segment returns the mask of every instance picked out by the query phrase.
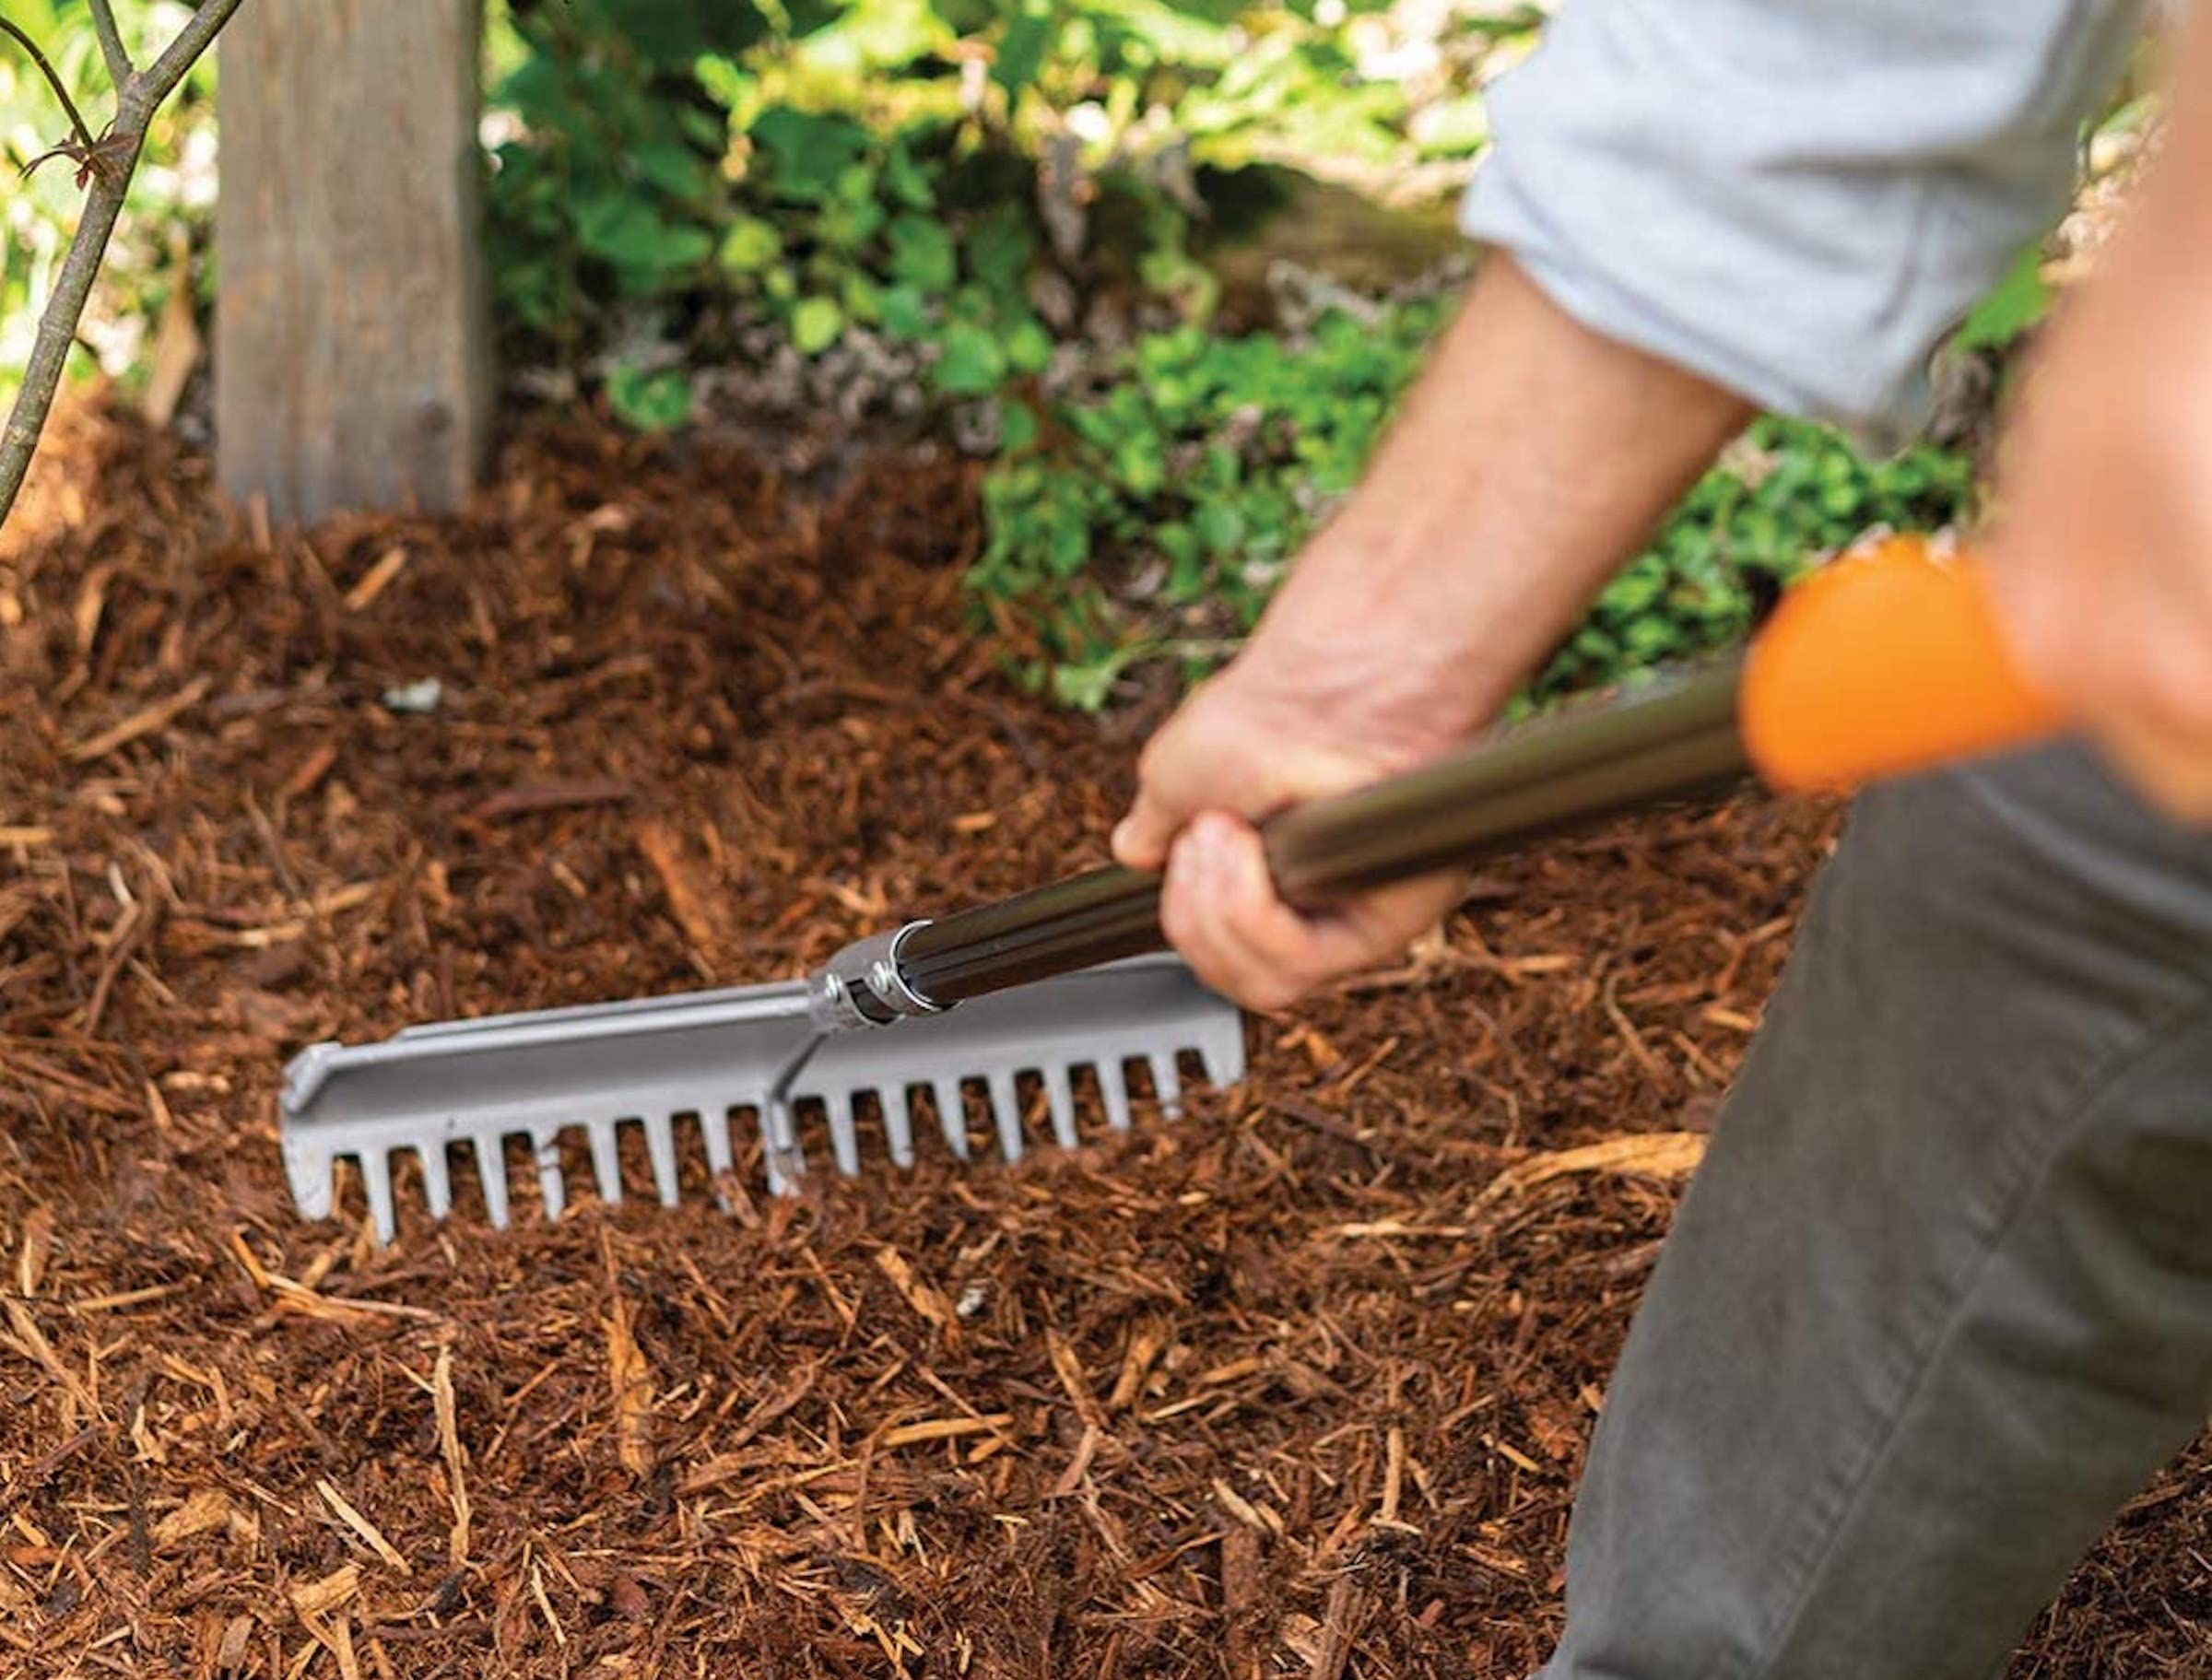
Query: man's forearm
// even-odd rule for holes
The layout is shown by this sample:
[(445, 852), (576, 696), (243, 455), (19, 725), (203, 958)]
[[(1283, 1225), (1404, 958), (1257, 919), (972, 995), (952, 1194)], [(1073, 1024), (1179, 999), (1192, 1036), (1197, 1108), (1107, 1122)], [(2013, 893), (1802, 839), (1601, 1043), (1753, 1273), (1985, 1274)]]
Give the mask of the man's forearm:
[(1379, 692), (1396, 706), (1430, 708), (1445, 734), (1465, 733), (1488, 720), (1527, 671), (1570, 629), (1592, 596), (1751, 413), (1744, 400), (1698, 377), (1589, 332), (1559, 310), (1504, 255), (1491, 256), (1352, 499), (1300, 559), (1247, 651), (1248, 660), (1347, 664), (1371, 706)]

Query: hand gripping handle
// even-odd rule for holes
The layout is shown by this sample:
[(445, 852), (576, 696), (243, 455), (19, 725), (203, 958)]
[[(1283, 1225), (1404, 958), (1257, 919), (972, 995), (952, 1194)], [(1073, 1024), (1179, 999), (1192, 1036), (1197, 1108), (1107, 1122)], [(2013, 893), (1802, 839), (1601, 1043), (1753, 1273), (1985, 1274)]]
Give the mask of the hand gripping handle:
[[(1484, 738), (1454, 755), (1364, 789), (1277, 814), (1262, 828), (1277, 887), (1292, 902), (1315, 909), (1352, 893), (1475, 862), (1538, 836), (1653, 802), (1697, 794), (1756, 772), (1780, 790), (1833, 792), (2026, 743), (2058, 730), (2062, 717), (2023, 680), (2006, 652), (1982, 571), (1971, 559), (1938, 552), (1920, 538), (1896, 537), (1827, 565), (1790, 589), (1746, 655), (1634, 687)], [(1108, 867), (901, 932), (898, 958), (905, 990), (934, 1007), (1160, 946), (1157, 876)]]

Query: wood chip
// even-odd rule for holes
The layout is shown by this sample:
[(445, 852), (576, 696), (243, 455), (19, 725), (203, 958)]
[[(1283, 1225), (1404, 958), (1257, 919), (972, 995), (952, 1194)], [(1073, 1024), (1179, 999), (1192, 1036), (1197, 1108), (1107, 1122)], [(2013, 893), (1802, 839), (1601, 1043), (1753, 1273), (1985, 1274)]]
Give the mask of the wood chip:
[(1047, 1331), (1047, 1349), (1056, 1376), (1081, 1419), (1092, 1428), (1103, 1428), (1103, 1413), (1082, 1369), (1079, 1357), (1065, 1336), (1057, 1330)]
[(601, 1321), (606, 1336), (608, 1376), (613, 1399), (618, 1458), (623, 1468), (634, 1476), (645, 1476), (653, 1469), (653, 1384), (650, 1366), (632, 1336), (628, 1302), (618, 1288), (614, 1296), (611, 1311)]
[(394, 545), (383, 552), (345, 595), (344, 604), (347, 611), (357, 613), (369, 608), (405, 569), (410, 557), (405, 546)]
[[(620, 779), (604, 777), (565, 781), (523, 783), (499, 791), (478, 804), (471, 814), (477, 822), (496, 822), (522, 816), (623, 803), (635, 795), (635, 785)], [(664, 831), (655, 827), (653, 845), (670, 844)], [(641, 850), (646, 844), (641, 833)], [(690, 893), (688, 884), (681, 890)]]
[(24, 1298), (36, 1298), (39, 1294), (47, 1263), (52, 1252), (54, 1215), (51, 1204), (42, 1204), (31, 1209), (24, 1217), (17, 1259), (16, 1277), (18, 1289)]
[(145, 708), (112, 728), (66, 748), (66, 757), (79, 764), (94, 762), (143, 737), (162, 729), (198, 702), (212, 686), (212, 676), (202, 675), (175, 694)]
[(412, 1568), (370, 1519), (346, 1498), (327, 1478), (318, 1478), (315, 1487), (341, 1521), (367, 1545), (383, 1563), (403, 1575), (412, 1575)]
[(229, 1496), (222, 1489), (210, 1487), (194, 1492), (182, 1505), (163, 1516), (151, 1529), (151, 1537), (158, 1547), (173, 1547), (191, 1538), (228, 1526), (232, 1510)]
[(359, 1565), (350, 1563), (320, 1579), (292, 1587), (288, 1596), (294, 1609), (303, 1617), (321, 1617), (351, 1602), (358, 1594), (360, 1583)]
[(696, 880), (683, 844), (673, 828), (658, 820), (646, 820), (637, 825), (634, 836), (637, 847), (661, 883), (669, 911), (696, 952), (710, 962), (719, 957), (727, 941), (710, 887)]
[(457, 1433), (457, 1406), (453, 1378), (451, 1345), (441, 1345), (432, 1370), (433, 1408), (453, 1516), (449, 1535), (448, 1557), (451, 1567), (457, 1570), (465, 1567), (468, 1557), (472, 1512), (466, 1486), (465, 1457)]
[(947, 1417), (892, 1427), (876, 1439), (879, 1446), (889, 1449), (1001, 1431), (1010, 1427), (1013, 1421), (1013, 1413), (1004, 1412), (986, 1416)]
[(949, 1342), (959, 1342), (960, 1333), (955, 1306), (946, 1295), (920, 1276), (907, 1260), (894, 1248), (886, 1245), (876, 1251), (875, 1262), (912, 1310), (940, 1331)]
[(1631, 1134), (1582, 1146), (1532, 1156), (1500, 1173), (1478, 1195), (1474, 1207), (1478, 1209), (1563, 1176), (1579, 1174), (1644, 1175), (1666, 1179), (1688, 1177), (1701, 1161), (1710, 1139), (1697, 1132), (1674, 1131)]
[(1149, 1318), (1139, 1322), (1131, 1334), (1117, 1378), (1106, 1404), (1109, 1410), (1117, 1413), (1130, 1408), (1140, 1397), (1151, 1368), (1167, 1345), (1167, 1333), (1163, 1322)]

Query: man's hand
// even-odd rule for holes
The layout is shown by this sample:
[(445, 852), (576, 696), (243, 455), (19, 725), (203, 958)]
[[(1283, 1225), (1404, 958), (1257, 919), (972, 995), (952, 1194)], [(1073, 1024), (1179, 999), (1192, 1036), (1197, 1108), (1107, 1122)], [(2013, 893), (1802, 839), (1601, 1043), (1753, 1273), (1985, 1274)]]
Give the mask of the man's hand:
[[(1302, 915), (1277, 900), (1253, 819), (1370, 783), (1448, 749), (1456, 737), (1418, 707), (1394, 707), (1386, 697), (1401, 687), (1379, 672), (1364, 683), (1350, 669), (1308, 669), (1302, 676), (1271, 670), (1266, 648), (1255, 650), (1200, 688), (1152, 738), (1141, 757), (1139, 796), (1112, 838), (1116, 858), (1129, 866), (1166, 871), (1160, 914), (1164, 933), (1207, 984), (1253, 1008), (1278, 1009), (1334, 976), (1377, 965), (1403, 948), (1449, 910), (1460, 889), (1454, 878), (1423, 881), (1356, 899), (1324, 914)], [(1348, 662), (1362, 655), (1356, 639), (1348, 637), (1336, 657)]]
[(2149, 797), (2180, 817), (2212, 822), (2212, 61), (2200, 49), (2194, 82), (2185, 82), (2169, 146), (2102, 271), (2054, 326), (2047, 356), (2030, 372), (2026, 403), (2004, 467), (2005, 498), (1991, 571), (2012, 645), (2029, 677), (2080, 721)]
[(1161, 917), (1167, 935), (1208, 983), (1253, 1008), (1277, 1008), (1328, 980), (1388, 959), (1452, 907), (1454, 880), (1418, 882), (1305, 915), (1283, 903), (1271, 887), (1254, 824), (1286, 806), (1347, 791), (1441, 754), (1487, 723), (1517, 683), (1575, 622), (1591, 595), (1750, 413), (1738, 398), (1684, 371), (1592, 333), (1558, 310), (1507, 256), (1493, 254), (1354, 499), (1305, 553), (1239, 659), (1189, 699), (1143, 752), (1138, 799), (1113, 839), (1121, 863), (1166, 872)]

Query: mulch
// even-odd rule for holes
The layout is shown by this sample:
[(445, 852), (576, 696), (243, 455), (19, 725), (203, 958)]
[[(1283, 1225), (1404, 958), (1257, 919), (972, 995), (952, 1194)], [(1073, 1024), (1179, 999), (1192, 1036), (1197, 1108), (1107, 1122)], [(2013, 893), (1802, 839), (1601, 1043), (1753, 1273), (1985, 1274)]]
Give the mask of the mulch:
[[(896, 916), (999, 894), (1097, 860), (1147, 717), (1077, 720), (1020, 696), (959, 587), (979, 533), (968, 472), (919, 458), (877, 462), (833, 493), (798, 493), (743, 458), (566, 428), (526, 431), (467, 514), (276, 530), (211, 495), (206, 462), (119, 417), (76, 416), (55, 437), (0, 562), (0, 1674), (344, 1675), (1524, 1676), (1556, 1634), (1570, 1496), (1609, 1368), (1681, 1185), (1775, 976), (1835, 813), (1753, 798), (1616, 827), (1502, 863), (1406, 965), (1253, 1028), (1251, 1079), (1096, 1148), (964, 1170), (940, 1159), (781, 1200), (579, 1203), (559, 1222), (407, 1219), (395, 1246), (291, 1214), (276, 1157), (272, 1097), (281, 1062), (312, 1040), (380, 1038), (407, 1021), (788, 976)], [(2212, 1601), (2212, 1462), (2196, 1453), (2137, 1500), (2017, 1660), (2016, 1676), (2202, 1675)]]

